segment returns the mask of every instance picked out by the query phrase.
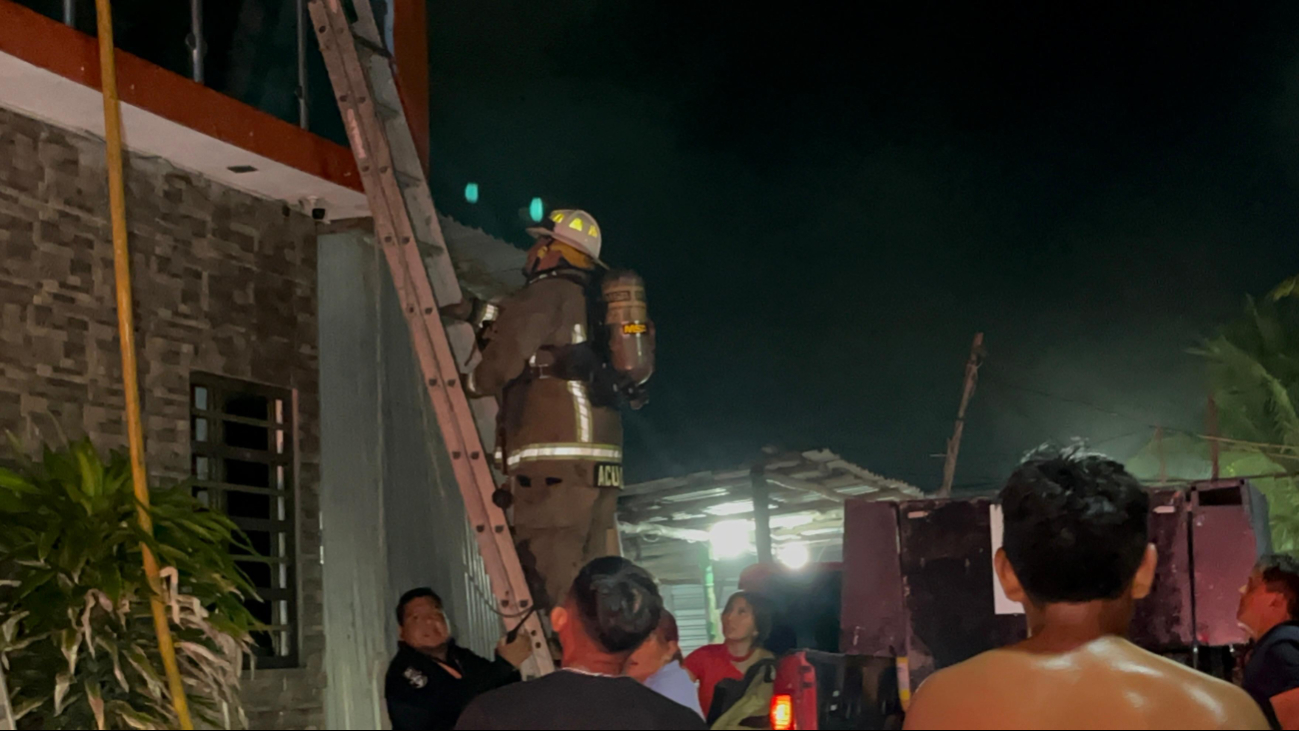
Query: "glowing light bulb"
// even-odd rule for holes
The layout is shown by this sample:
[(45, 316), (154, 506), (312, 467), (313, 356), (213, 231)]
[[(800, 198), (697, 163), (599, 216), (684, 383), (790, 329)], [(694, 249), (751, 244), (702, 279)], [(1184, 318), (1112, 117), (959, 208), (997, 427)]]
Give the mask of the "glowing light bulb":
[(713, 557), (719, 559), (735, 558), (751, 551), (750, 535), (752, 528), (751, 522), (746, 520), (730, 520), (717, 523), (713, 525), (709, 532), (711, 549)]
[(808, 564), (810, 560), (810, 551), (806, 544), (799, 542), (782, 544), (777, 550), (777, 557), (779, 562), (792, 569), (798, 569), (802, 568)]

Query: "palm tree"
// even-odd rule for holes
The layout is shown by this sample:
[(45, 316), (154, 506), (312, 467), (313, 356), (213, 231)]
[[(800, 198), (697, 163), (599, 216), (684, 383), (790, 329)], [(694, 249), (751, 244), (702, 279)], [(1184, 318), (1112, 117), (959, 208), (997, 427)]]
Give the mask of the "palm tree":
[(1207, 359), (1209, 380), (1217, 405), (1222, 437), (1221, 471), (1224, 476), (1251, 474), (1283, 473), (1288, 476), (1253, 480), (1268, 497), (1275, 549), (1292, 552), (1299, 551), (1299, 488), (1293, 475), (1299, 475), (1299, 344), (1299, 276), (1282, 283), (1261, 302), (1247, 297), (1244, 315), (1223, 328), (1195, 351)]

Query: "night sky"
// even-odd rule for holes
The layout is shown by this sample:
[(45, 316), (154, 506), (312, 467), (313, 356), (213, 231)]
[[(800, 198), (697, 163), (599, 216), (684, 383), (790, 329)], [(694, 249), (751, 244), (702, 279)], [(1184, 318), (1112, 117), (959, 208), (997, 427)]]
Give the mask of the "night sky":
[[(1153, 424), (1202, 432), (1207, 388), (1201, 363), (1186, 350), (1239, 310), (1246, 293), (1260, 294), (1299, 268), (1299, 3), (1255, 3), (1233, 8), (1087, 7), (1065, 16), (1057, 7), (819, 5), (784, 13), (736, 13), (719, 3), (672, 4), (616, 1), (429, 0), (433, 192), (440, 209), (521, 246), (528, 245), (519, 212), (532, 197), (593, 212), (603, 226), (606, 260), (644, 275), (659, 336), (659, 366), (648, 408), (626, 416), (629, 481), (743, 465), (769, 443), (790, 449), (828, 448), (867, 468), (930, 489), (937, 487), (972, 335), (986, 332), (988, 355), (973, 402), (957, 475), (958, 488), (993, 489), (1025, 451), (1047, 440), (1083, 439), (1122, 459), (1150, 441)], [(229, 7), (208, 3), (208, 84), (295, 122), (293, 2), (232, 1)], [(187, 5), (118, 0), (121, 45), (186, 74)], [(342, 139), (322, 63), (312, 50), (312, 129)], [(482, 199), (471, 206), (461, 196), (466, 182), (478, 182)], [(52, 15), (55, 0), (32, 0)]]
[[(1244, 297), (1299, 271), (1299, 189), (1299, 4), (1245, 5), (1224, 12), (1115, 7), (1069, 16), (1052, 7), (1004, 13), (986, 6), (831, 8), (815, 5), (799, 13), (737, 15), (719, 4), (697, 3), (667, 13), (660, 4), (612, 2), (431, 2), (433, 189), (439, 205), (456, 217), (525, 246), (518, 211), (533, 196), (590, 210), (604, 227), (606, 259), (645, 276), (659, 335), (659, 367), (648, 408), (627, 418), (628, 478), (638, 480), (744, 464), (766, 443), (794, 449), (828, 448), (871, 470), (935, 489), (973, 332), (985, 331), (989, 355), (971, 408), (956, 483), (967, 489), (994, 487), (1024, 451), (1044, 441), (1081, 437), (1122, 459), (1151, 439), (1150, 423), (1200, 430), (1206, 391), (1203, 368), (1186, 349), (1239, 309)], [(483, 199), (470, 207), (460, 193), (468, 181), (479, 182)]]

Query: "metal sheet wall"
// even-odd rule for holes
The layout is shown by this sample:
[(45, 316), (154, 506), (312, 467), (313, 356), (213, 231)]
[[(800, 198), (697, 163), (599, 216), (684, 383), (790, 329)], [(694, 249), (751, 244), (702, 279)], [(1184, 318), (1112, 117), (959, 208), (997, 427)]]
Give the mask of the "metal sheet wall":
[(383, 523), (381, 434), (381, 405), (377, 362), (381, 343), (378, 313), (378, 269), (368, 242), (356, 233), (322, 235), (318, 241), (319, 322), (321, 425), (321, 463), (322, 597), (325, 631), (325, 667), (330, 691), (324, 694), (328, 728), (380, 728), (382, 721), (382, 679), (393, 646), (387, 639), (385, 617), (390, 616)]
[[(391, 600), (395, 601), (402, 591), (417, 586), (429, 586), (442, 595), (458, 642), (488, 657), (501, 633), (501, 621), (495, 614), (475, 539), (467, 523), (464, 506), (411, 343), (409, 329), (390, 278), (385, 275), (382, 279), (381, 318), (383, 348), (380, 365), (383, 406), (384, 512)], [(395, 616), (390, 621), (390, 638), (395, 644), (397, 628)]]
[(461, 644), (489, 657), (502, 626), (495, 613), (486, 577), (411, 346), (409, 334), (388, 272), (368, 236), (350, 232), (320, 236), (319, 255), (322, 467), (321, 496), (325, 619), (328, 721), (329, 728), (379, 728), (383, 722), (382, 680), (399, 635), (394, 608), (404, 590), (427, 585), (443, 596), (453, 631)]
[(681, 651), (686, 655), (698, 648), (711, 642), (708, 629), (708, 610), (705, 587), (701, 584), (670, 584), (660, 586), (666, 608), (673, 613), (678, 625)]

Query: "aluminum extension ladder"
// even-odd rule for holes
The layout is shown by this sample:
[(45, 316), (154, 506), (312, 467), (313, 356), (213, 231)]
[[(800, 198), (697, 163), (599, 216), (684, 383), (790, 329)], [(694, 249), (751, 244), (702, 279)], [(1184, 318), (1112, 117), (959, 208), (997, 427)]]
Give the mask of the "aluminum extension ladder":
[[(494, 440), (496, 407), (490, 398), (469, 401), (458, 379), (477, 358), (474, 332), (467, 323), (443, 324), (437, 307), (460, 302), (462, 295), (395, 83), (390, 54), (385, 48), (369, 0), (310, 0), (308, 7), (371, 210), (376, 236), (386, 257), (433, 406), (490, 581), (498, 612), (511, 626), (523, 618), (522, 630), (532, 639), (531, 674), (543, 675), (553, 671), (553, 662), (539, 616), (532, 610), (532, 600), (503, 511), (490, 500), (496, 486), (482, 434)], [(348, 4), (355, 8), (355, 22), (346, 17)]]

